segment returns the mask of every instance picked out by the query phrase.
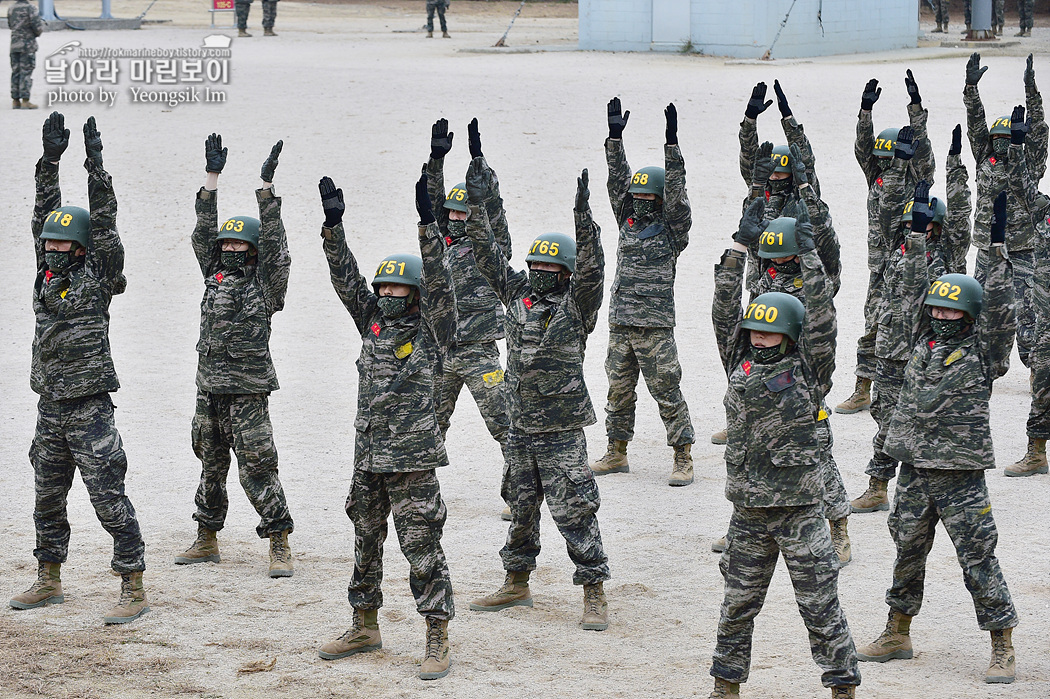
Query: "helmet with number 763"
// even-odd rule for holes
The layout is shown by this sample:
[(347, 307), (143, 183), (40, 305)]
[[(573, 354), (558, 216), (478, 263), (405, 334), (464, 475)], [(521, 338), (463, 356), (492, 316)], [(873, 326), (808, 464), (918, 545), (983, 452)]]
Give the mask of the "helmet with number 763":
[(221, 244), (221, 240), (240, 240), (248, 243), (257, 249), (258, 245), (261, 225), (258, 218), (244, 216), (237, 216), (230, 219), (220, 226), (217, 237)]
[(525, 259), (527, 263), (534, 262), (543, 262), (556, 264), (564, 266), (570, 272), (575, 272), (576, 256), (576, 243), (574, 239), (562, 233), (547, 233), (536, 238), (531, 245)]
[(746, 308), (740, 328), (770, 333), (781, 333), (796, 343), (801, 333), (805, 309), (801, 301), (792, 295), (780, 292), (768, 292), (757, 297)]

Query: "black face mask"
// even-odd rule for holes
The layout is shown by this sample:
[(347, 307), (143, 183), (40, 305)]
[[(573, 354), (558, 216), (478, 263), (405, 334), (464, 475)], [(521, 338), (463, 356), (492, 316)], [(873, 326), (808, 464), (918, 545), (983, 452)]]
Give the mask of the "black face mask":
[(45, 251), (45, 260), (47, 267), (52, 273), (60, 275), (64, 274), (73, 268), (76, 262), (76, 257), (73, 250), (65, 252), (57, 251)]
[(792, 177), (774, 180), (769, 180), (770, 193), (778, 195), (787, 193), (791, 189), (792, 183)]
[(752, 359), (759, 364), (769, 364), (774, 363), (780, 359), (783, 355), (781, 351), (781, 345), (775, 345), (771, 347), (758, 347), (752, 343), (751, 348)]
[(892, 163), (892, 158), (888, 157), (878, 157), (877, 160), (877, 166), (881, 172), (885, 172), (889, 168)]
[(383, 296), (378, 299), (379, 310), (386, 319), (396, 319), (405, 315), (408, 309), (409, 303), (409, 297)]
[(221, 251), (220, 261), (223, 268), (229, 270), (235, 270), (244, 267), (247, 263), (248, 255), (248, 251)]
[(992, 148), (994, 153), (1001, 158), (1005, 157), (1008, 153), (1010, 144), (1010, 140), (1005, 137), (999, 137), (992, 139)]
[(460, 239), (465, 236), (465, 220), (455, 220), (449, 219), (447, 226), (447, 230), (448, 236), (454, 240)]
[(654, 215), (659, 212), (661, 205), (655, 200), (642, 199), (638, 198), (634, 198), (633, 203), (634, 214), (636, 218), (643, 218)]
[(534, 293), (541, 296), (557, 288), (560, 284), (559, 273), (554, 271), (529, 269), (529, 281)]
[(778, 274), (793, 275), (799, 274), (801, 270), (800, 262), (796, 256), (793, 259), (787, 262), (779, 263), (773, 262), (772, 265)]
[(931, 328), (937, 338), (942, 340), (950, 338), (961, 332), (968, 324), (965, 317), (950, 320), (931, 318)]

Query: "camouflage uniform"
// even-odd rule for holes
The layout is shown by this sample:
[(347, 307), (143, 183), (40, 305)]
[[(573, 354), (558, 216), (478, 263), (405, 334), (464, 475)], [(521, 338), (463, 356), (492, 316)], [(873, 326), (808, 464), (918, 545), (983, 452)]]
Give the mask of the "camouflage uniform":
[(1019, 18), (1019, 28), (1022, 30), (1030, 30), (1034, 25), (1034, 0), (1017, 0), (1017, 6)]
[[(858, 115), (857, 134), (855, 145), (855, 156), (869, 187), (867, 199), (868, 225), (868, 264), (869, 274), (868, 291), (864, 308), (864, 334), (858, 339), (856, 377), (872, 380), (878, 378), (876, 349), (877, 313), (882, 304), (885, 292), (883, 280), (892, 248), (884, 241), (880, 226), (883, 191), (883, 180), (880, 159), (872, 154), (875, 142), (871, 111), (861, 110)], [(907, 168), (903, 185), (909, 193), (919, 181), (924, 180), (933, 185), (935, 173), (935, 158), (927, 133), (928, 112), (919, 104), (909, 104), (907, 108), (916, 146), (916, 151)]]
[[(457, 310), (458, 322), (453, 344), (442, 348), (443, 356), (439, 381), (439, 400), (436, 411), (438, 423), (443, 435), (447, 432), (457, 399), (465, 383), (468, 387), (492, 437), (504, 448), (508, 429), (506, 386), (496, 341), (504, 338), (504, 315), (503, 306), (488, 283), (478, 271), (471, 242), (468, 238), (454, 239), (447, 234), (448, 210), (444, 208), (445, 194), (443, 174), (443, 159), (430, 158), (427, 165), (428, 189), (439, 228), (446, 239), (445, 262), (451, 273)], [(489, 167), (493, 188), (486, 200), (486, 205), (500, 252), (509, 260), (511, 253), (511, 240), (495, 173)]]
[(109, 347), (109, 307), (113, 296), (125, 292), (124, 250), (116, 229), (117, 203), (110, 176), (99, 164), (87, 159), (91, 235), (83, 262), (64, 275), (50, 272), (45, 261), (45, 244), (40, 238), (47, 215), (62, 204), (58, 165), (41, 159), (36, 165), (36, 200), (32, 222), (37, 268), (32, 304), (36, 320), (32, 352), (31, 389), (39, 395), (37, 427), (29, 454), (35, 476), (36, 558), (41, 562), (62, 563), (66, 561), (70, 531), (66, 510), (66, 497), (78, 467), (99, 521), (114, 540), (113, 570), (122, 574), (145, 570), (144, 545), (134, 509), (123, 488), (128, 463), (114, 419), (114, 407), (109, 394), (120, 388)]
[(745, 255), (728, 250), (715, 270), (715, 290), (712, 319), (722, 361), (730, 380), (725, 399), (728, 438), (725, 454), (727, 466), (726, 496), (735, 506), (720, 567), (726, 585), (710, 675), (736, 684), (748, 680), (754, 619), (760, 611), (779, 555), (784, 555), (801, 613), (808, 630), (813, 658), (822, 669), (824, 686), (860, 685), (860, 676), (854, 644), (838, 599), (837, 586), (839, 564), (820, 506), (824, 491), (820, 462), (823, 449), (818, 432), (818, 412), (831, 385), (837, 332), (832, 290), (815, 251), (800, 256), (807, 309), (799, 345), (780, 360), (769, 365), (751, 362), (749, 331), (739, 329)]
[(445, 15), (446, 10), (450, 4), (448, 0), (427, 0), (426, 4), (427, 16), (427, 31), (432, 32), (434, 28), (434, 15), (436, 10), (439, 18), (441, 30), (447, 33), (447, 27)]
[(939, 24), (949, 25), (949, 20), (950, 0), (933, 0), (935, 15), (935, 21)]
[(274, 26), (275, 20), (277, 13), (277, 2), (280, 0), (262, 0), (262, 11), (263, 15), (262, 22), (262, 27), (265, 29), (272, 29)]
[(941, 521), (955, 546), (967, 588), (972, 596), (981, 630), (1012, 628), (1019, 621), (994, 552), (997, 534), (983, 472), (995, 466), (989, 423), (989, 401), (993, 381), (1007, 371), (1014, 332), (1014, 310), (1011, 298), (1011, 266), (1003, 246), (991, 249), (983, 307), (972, 331), (964, 336), (935, 340), (923, 300), (928, 288), (923, 235), (911, 234), (908, 238), (902, 297), (906, 306), (907, 340), (914, 341), (898, 406), (891, 419), (884, 452), (903, 463), (888, 524), (897, 548), (892, 585), (885, 596), (889, 607), (908, 616), (915, 616), (921, 608), (926, 559), (933, 545), (936, 523)]
[(873, 455), (864, 473), (887, 482), (895, 476), (897, 461), (885, 453), (884, 445), (891, 418), (897, 406), (904, 381), (905, 368), (913, 347), (909, 330), (911, 308), (906, 305), (905, 286), (910, 265), (924, 256), (926, 263), (925, 282), (927, 286), (942, 275), (950, 273), (965, 274), (966, 257), (970, 244), (970, 216), (972, 207), (967, 172), (960, 155), (948, 155), (946, 167), (947, 189), (947, 210), (938, 241), (930, 247), (923, 240), (923, 253), (905, 255), (902, 216), (905, 206), (913, 199), (914, 187), (907, 186), (907, 161), (896, 159), (883, 175), (882, 204), (880, 212), (882, 248), (890, 251), (883, 275), (883, 293), (875, 313), (877, 331), (876, 352), (878, 372), (874, 382), (875, 394), (870, 411), (879, 428), (873, 441)]
[[(978, 250), (974, 277), (984, 284), (988, 262), (989, 235), (994, 200), (1000, 191), (1008, 190), (1007, 209), (1007, 245), (1013, 267), (1013, 281), (1017, 318), (1017, 349), (1022, 362), (1028, 367), (1030, 349), (1034, 340), (1036, 313), (1032, 298), (1035, 238), (1035, 213), (1026, 206), (1027, 198), (1019, 179), (1010, 177), (1008, 164), (993, 154), (984, 108), (976, 85), (965, 85), (964, 100), (967, 111), (967, 133), (973, 155), (977, 164), (976, 177), (977, 193), (973, 243)], [(1045, 121), (1042, 100), (1038, 90), (1026, 87), (1026, 106), (1032, 127), (1025, 141), (1024, 150), (1028, 168), (1033, 180), (1039, 183), (1046, 169), (1048, 136), (1050, 129)]]
[(507, 308), (507, 369), (505, 377), (508, 388), (510, 425), (502, 491), (513, 517), (501, 556), (506, 571), (534, 571), (539, 550), (540, 505), (545, 500), (576, 567), (572, 582), (579, 585), (600, 583), (610, 577), (596, 514), (600, 504), (599, 492), (588, 464), (583, 428), (597, 421), (584, 379), (583, 364), (587, 336), (593, 331), (602, 299), (604, 279), (604, 258), (598, 226), (592, 220), (590, 209), (575, 212), (577, 252), (576, 269), (566, 284), (541, 296), (533, 293), (526, 272), (513, 270), (496, 246), (485, 208), (471, 204), (466, 231), (472, 240), (478, 268)]
[(666, 432), (667, 444), (673, 447), (694, 443), (694, 433), (687, 406), (680, 388), (681, 371), (673, 329), (675, 324), (674, 289), (677, 259), (688, 243), (688, 232), (691, 226), (691, 212), (685, 188), (685, 167), (679, 145), (665, 145), (665, 181), (662, 210), (654, 216), (636, 220), (633, 211), (633, 195), (628, 192), (633, 174), (626, 159), (622, 139), (607, 139), (605, 145), (609, 171), (608, 188), (611, 203), (619, 228), (616, 275), (613, 283), (609, 314), (610, 336), (605, 367), (609, 382), (606, 429), (609, 440), (629, 441), (633, 438), (637, 379), (641, 372), (652, 396), (657, 401)]
[[(992, 19), (993, 28), (997, 25), (1004, 25), (1005, 0), (993, 0)], [(972, 23), (972, 0), (964, 0), (964, 13), (966, 26), (970, 27)]]
[(241, 485), (261, 519), (256, 532), (261, 539), (294, 528), (278, 473), (278, 456), (273, 441), (268, 409), (268, 394), (279, 388), (269, 349), (272, 314), (283, 309), (291, 261), (281, 214), (281, 200), (268, 188), (256, 190), (261, 224), (257, 263), (236, 271), (221, 268), (216, 192), (200, 188), (195, 203), (197, 222), (191, 242), (204, 277), (205, 289), (201, 309), (196, 408), (191, 431), (193, 451), (202, 463), (201, 479), (195, 498), (197, 509), (192, 518), (211, 531), (222, 530), (228, 506), (226, 481), (231, 461), (230, 450), (236, 455)]
[[(280, 0), (262, 0), (262, 10), (263, 14), (262, 25), (263, 29), (272, 29), (274, 25), (277, 12), (277, 2)], [(252, 0), (236, 0), (235, 5), (235, 14), (237, 22), (237, 27), (242, 30), (246, 30)]]
[(29, 99), (32, 85), (32, 75), (36, 62), (36, 52), (38, 48), (37, 37), (41, 35), (45, 26), (35, 6), (26, 0), (18, 0), (9, 8), (7, 16), (10, 33), (11, 93), (12, 100)]
[(348, 589), (348, 600), (355, 609), (377, 609), (382, 605), (383, 549), (391, 512), (402, 552), (410, 564), (409, 582), (419, 614), (448, 620), (454, 616), (453, 596), (447, 564), (440, 542), (446, 515), (435, 470), (449, 463), (435, 413), (436, 381), (441, 348), (452, 343), (457, 324), (451, 277), (443, 259), (444, 245), (437, 223), (430, 224), (419, 240), (424, 267), (418, 311), (387, 320), (378, 309), (378, 297), (359, 270), (357, 262), (347, 245), (342, 223), (321, 230), (333, 288), (350, 314), (363, 340), (357, 364), (359, 374), (353, 483), (345, 507), (355, 531), (355, 567)]

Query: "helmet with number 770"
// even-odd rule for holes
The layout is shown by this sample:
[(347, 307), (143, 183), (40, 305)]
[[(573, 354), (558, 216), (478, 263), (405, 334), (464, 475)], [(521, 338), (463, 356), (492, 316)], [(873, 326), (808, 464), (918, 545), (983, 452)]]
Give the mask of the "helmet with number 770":
[(925, 305), (956, 309), (964, 312), (972, 319), (976, 319), (980, 312), (983, 304), (983, 288), (979, 282), (972, 277), (962, 274), (954, 273), (941, 276), (931, 284), (924, 301)]
[(543, 262), (556, 264), (564, 266), (570, 272), (574, 272), (576, 263), (576, 243), (574, 239), (562, 233), (547, 233), (536, 238), (531, 245), (525, 259), (527, 263), (534, 262)]
[(740, 325), (744, 329), (772, 333), (781, 333), (796, 343), (801, 333), (805, 309), (801, 301), (792, 295), (780, 292), (768, 292), (758, 296), (747, 307)]

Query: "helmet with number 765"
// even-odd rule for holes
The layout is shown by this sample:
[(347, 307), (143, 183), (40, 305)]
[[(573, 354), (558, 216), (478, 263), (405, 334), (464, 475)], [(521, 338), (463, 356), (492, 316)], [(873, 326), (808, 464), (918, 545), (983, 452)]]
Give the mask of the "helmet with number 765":
[(543, 262), (556, 264), (564, 266), (570, 272), (575, 272), (576, 256), (576, 244), (574, 239), (562, 233), (547, 233), (536, 238), (531, 245), (525, 259), (527, 263), (534, 262)]
[(796, 343), (801, 333), (805, 309), (801, 301), (792, 295), (780, 292), (768, 292), (758, 296), (746, 308), (740, 328), (770, 333), (781, 333)]

